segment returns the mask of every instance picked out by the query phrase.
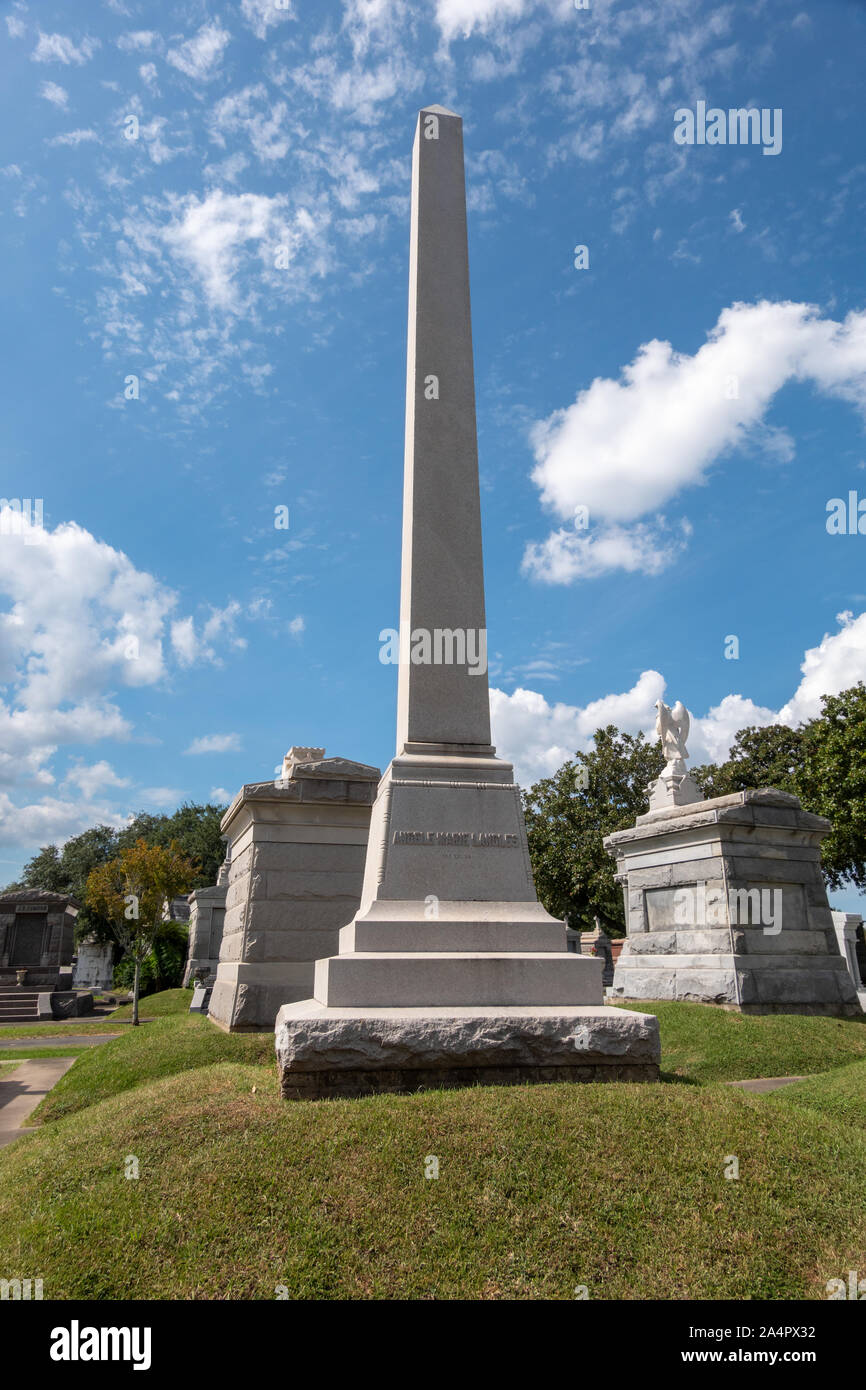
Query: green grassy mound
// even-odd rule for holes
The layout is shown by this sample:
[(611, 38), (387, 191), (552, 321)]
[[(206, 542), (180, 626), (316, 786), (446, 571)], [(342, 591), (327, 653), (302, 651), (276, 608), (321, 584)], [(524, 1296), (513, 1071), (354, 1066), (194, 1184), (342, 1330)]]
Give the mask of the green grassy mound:
[(623, 1004), (627, 1008), (658, 1016), (662, 1042), (662, 1067), (667, 1073), (704, 1082), (819, 1073), (866, 1058), (866, 1018), (840, 1019), (794, 1015), (751, 1016), (728, 1011), (709, 1005), (662, 1001)]
[(792, 1084), (770, 1094), (767, 1098), (775, 1104), (798, 1107), (820, 1112), (842, 1123), (857, 1127), (866, 1135), (866, 1062), (857, 1062), (830, 1072)]
[(82, 1049), (74, 1067), (69, 1070), (39, 1105), (30, 1122), (37, 1124), (79, 1112), (102, 1100), (163, 1077), (225, 1061), (255, 1064), (275, 1070), (274, 1033), (230, 1035), (224, 1033), (199, 1015), (164, 1011), (162, 1016), (137, 1029), (129, 1028), (119, 1037), (93, 1048)]
[[(172, 989), (144, 997), (139, 1002), (139, 1018), (156, 1018), (188, 1012), (193, 993), (193, 989)], [(131, 1004), (125, 1004), (112, 1011), (111, 1021), (131, 1020), (133, 1011)]]
[[(284, 1103), (272, 1071), (224, 1062), (139, 1086), (55, 1123), (0, 1152), (0, 1265), (8, 1277), (40, 1274), (47, 1298), (270, 1299), (283, 1284), (292, 1298), (573, 1298), (578, 1285), (602, 1299), (823, 1298), (827, 1280), (866, 1263), (866, 1140), (847, 1123), (717, 1086), (564, 1085), (470, 1089), (319, 1103)], [(740, 1179), (727, 1181), (723, 1172), (730, 1154), (739, 1158)], [(139, 1159), (139, 1180), (124, 1177), (129, 1156)], [(439, 1159), (439, 1179), (426, 1179), (430, 1155)]]

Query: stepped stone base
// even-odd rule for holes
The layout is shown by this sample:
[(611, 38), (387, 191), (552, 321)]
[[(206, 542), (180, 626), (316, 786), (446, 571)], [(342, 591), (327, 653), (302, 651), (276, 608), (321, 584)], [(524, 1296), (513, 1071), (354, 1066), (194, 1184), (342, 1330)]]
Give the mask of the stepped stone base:
[(748, 1014), (789, 1013), (843, 1017), (862, 1016), (857, 994), (836, 940), (820, 863), (820, 844), (831, 822), (803, 811), (796, 797), (773, 789), (759, 789), (653, 812), (639, 818), (635, 827), (609, 836), (604, 843), (617, 860), (618, 878), (624, 885), (628, 937), (617, 962), (610, 997), (623, 1000), (672, 1000), (712, 1003)]
[(309, 1099), (468, 1086), (591, 1081), (657, 1081), (660, 1053), (658, 1020), (652, 1016), (599, 1005), (574, 1009), (555, 1006), (380, 1008), (354, 1009), (327, 1007), (310, 1000), (283, 1006), (276, 1020), (276, 1048), (283, 1096), (287, 1099)]

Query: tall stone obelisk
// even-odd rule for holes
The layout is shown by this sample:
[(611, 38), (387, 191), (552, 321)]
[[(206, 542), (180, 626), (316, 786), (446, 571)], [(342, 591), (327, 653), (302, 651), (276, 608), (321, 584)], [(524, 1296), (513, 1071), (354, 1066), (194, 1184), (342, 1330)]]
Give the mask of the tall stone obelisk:
[(565, 928), (538, 903), (531, 872), (520, 792), (511, 765), (496, 758), (490, 735), (485, 616), (461, 118), (433, 105), (419, 112), (413, 159), (397, 754), (382, 779), (372, 815), (361, 904), (353, 921), (340, 932), (340, 954), (316, 962), (314, 999), (283, 1006), (277, 1018), (276, 1043), (284, 1095), (294, 1098), (447, 1085), (562, 1079), (654, 1079), (658, 1074), (658, 1023), (650, 1016), (603, 1007), (602, 961), (566, 952)]

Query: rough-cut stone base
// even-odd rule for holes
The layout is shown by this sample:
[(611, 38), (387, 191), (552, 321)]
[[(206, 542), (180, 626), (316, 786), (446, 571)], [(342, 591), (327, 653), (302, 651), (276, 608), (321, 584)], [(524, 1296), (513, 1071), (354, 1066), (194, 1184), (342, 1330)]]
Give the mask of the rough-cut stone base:
[(284, 1098), (305, 1099), (446, 1087), (611, 1080), (657, 1081), (660, 1053), (658, 1020), (652, 1016), (600, 1005), (565, 1011), (557, 1006), (478, 1008), (382, 1008), (359, 1011), (324, 1007), (311, 1000), (284, 1006), (277, 1017), (276, 1048)]
[(407, 1094), (429, 1089), (449, 1089), (482, 1085), (512, 1085), (593, 1082), (650, 1082), (658, 1080), (658, 1064), (596, 1064), (587, 1065), (426, 1069), (415, 1068), (294, 1073), (284, 1077), (281, 1084), (283, 1098), (289, 1100), (312, 1100), (332, 1098), (355, 1098), (371, 1094), (390, 1093)]

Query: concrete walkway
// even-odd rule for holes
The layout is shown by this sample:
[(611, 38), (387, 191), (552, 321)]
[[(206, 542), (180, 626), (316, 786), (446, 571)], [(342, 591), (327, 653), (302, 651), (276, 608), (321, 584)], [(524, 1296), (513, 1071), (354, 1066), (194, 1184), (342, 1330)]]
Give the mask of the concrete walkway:
[(7, 1145), (29, 1130), (24, 1123), (41, 1100), (74, 1063), (75, 1057), (51, 1057), (21, 1062), (9, 1075), (7, 1080), (0, 1078), (0, 1147)]

